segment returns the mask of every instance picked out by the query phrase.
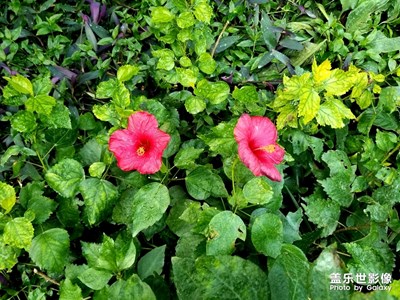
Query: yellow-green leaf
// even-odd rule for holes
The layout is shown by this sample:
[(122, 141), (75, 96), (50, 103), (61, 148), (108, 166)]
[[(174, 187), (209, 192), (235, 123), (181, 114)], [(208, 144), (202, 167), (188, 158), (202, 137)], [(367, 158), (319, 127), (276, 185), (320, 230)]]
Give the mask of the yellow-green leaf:
[(339, 96), (345, 94), (351, 88), (353, 84), (353, 80), (349, 80), (348, 76), (347, 76), (346, 72), (340, 69), (335, 69), (331, 72), (331, 76), (325, 81), (325, 85), (324, 86), (326, 91), (328, 95), (332, 95)]
[(290, 103), (288, 103), (288, 104), (280, 109), (279, 110), (279, 114), (277, 118), (277, 128), (278, 130), (282, 129), (286, 126), (292, 127), (293, 128), (297, 128), (297, 107)]
[(30, 221), (24, 217), (18, 217), (13, 219), (6, 224), (4, 228), (4, 233), (3, 237), (4, 243), (21, 249), (23, 248), (28, 249), (31, 244), (34, 234), (34, 229)]
[(151, 22), (156, 23), (167, 23), (171, 21), (175, 18), (174, 14), (169, 11), (166, 7), (154, 7), (151, 13)]
[(16, 202), (16, 196), (14, 188), (6, 183), (0, 182), (0, 206), (4, 209), (6, 213), (10, 212)]
[(204, 0), (199, 0), (201, 1), (196, 1), (196, 3), (194, 7), (194, 14), (196, 18), (197, 19), (205, 23), (209, 24), (211, 19), (213, 10), (212, 9), (208, 3)]
[(370, 90), (364, 90), (362, 94), (356, 99), (356, 103), (358, 104), (361, 109), (365, 109), (369, 107), (372, 103), (373, 96)]
[(16, 75), (11, 77), (4, 77), (4, 79), (8, 81), (8, 82), (12, 87), (12, 88), (21, 93), (26, 94), (33, 96), (33, 88), (32, 84), (29, 79), (26, 78), (19, 74)]
[(319, 109), (320, 105), (320, 97), (316, 91), (307, 87), (300, 89), (301, 97), (300, 95), (300, 100), (298, 108), (298, 115), (304, 117), (304, 123), (306, 124), (313, 119), (314, 119)]
[(301, 88), (305, 87), (306, 86), (310, 86), (311, 89), (311, 86), (310, 73), (305, 73), (300, 76), (296, 76), (296, 75), (290, 78), (286, 76), (283, 77), (284, 88), (284, 92), (285, 96), (294, 100), (299, 98), (300, 94), (299, 93)]
[(368, 84), (368, 77), (367, 73), (364, 72), (356, 74), (355, 83), (350, 97), (352, 98), (356, 98), (360, 97), (365, 90)]
[(312, 65), (312, 69), (313, 77), (315, 83), (318, 84), (326, 80), (330, 77), (331, 73), (331, 65), (329, 61), (330, 60), (326, 60), (318, 66), (317, 65), (316, 61), (314, 60)]
[(321, 105), (316, 117), (317, 121), (321, 125), (327, 125), (333, 128), (340, 128), (344, 127), (343, 118), (351, 119), (355, 118), (351, 110), (346, 107), (340, 100), (336, 99), (329, 99)]
[(32, 97), (28, 99), (25, 103), (26, 109), (28, 111), (34, 111), (40, 114), (49, 115), (56, 104), (56, 101), (54, 97), (46, 95), (37, 95), (39, 96)]

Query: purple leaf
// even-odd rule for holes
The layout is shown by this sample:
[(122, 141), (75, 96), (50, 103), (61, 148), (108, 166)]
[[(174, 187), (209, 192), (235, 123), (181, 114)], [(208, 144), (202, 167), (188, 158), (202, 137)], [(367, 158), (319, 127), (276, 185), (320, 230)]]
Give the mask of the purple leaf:
[(98, 24), (98, 23), (100, 16), (100, 3), (92, 1), (90, 4), (91, 18), (93, 22), (93, 23)]
[[(54, 83), (58, 81), (59, 79), (66, 78), (70, 80), (73, 84), (76, 81), (77, 75), (76, 73), (69, 70), (65, 68), (58, 66), (51, 66), (50, 68), (54, 76), (52, 80), (52, 81), (55, 80), (55, 82)], [(58, 78), (58, 80), (55, 79)]]

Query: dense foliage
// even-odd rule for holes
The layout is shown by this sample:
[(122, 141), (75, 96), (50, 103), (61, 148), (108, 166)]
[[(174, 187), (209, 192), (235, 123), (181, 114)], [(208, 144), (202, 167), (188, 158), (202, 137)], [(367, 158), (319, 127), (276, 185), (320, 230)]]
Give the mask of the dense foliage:
[[(400, 200), (400, 114), (400, 51), (400, 2), (395, 0), (287, 1), (246, 0), (228, 1), (191, 0), (103, 1), (54, 1), (13, 0), (1, 2), (0, 31), (1, 90), (0, 103), (0, 299), (330, 299), (400, 299), (399, 263), (400, 225), (398, 211)], [(238, 149), (238, 120), (249, 116), (264, 116), (256, 120), (272, 120), (278, 131), (276, 136), (269, 131), (271, 144), (261, 148), (272, 155), (259, 163), (275, 162), (279, 175), (265, 171), (261, 177), (243, 156), (248, 152)], [(129, 153), (124, 153), (124, 134), (133, 145), (137, 136), (146, 141), (137, 147), (136, 162), (129, 162)], [(127, 121), (139, 111), (150, 124), (144, 133)], [(165, 143), (146, 157), (147, 143), (163, 139)], [(115, 146), (109, 146), (110, 135), (117, 139)]]

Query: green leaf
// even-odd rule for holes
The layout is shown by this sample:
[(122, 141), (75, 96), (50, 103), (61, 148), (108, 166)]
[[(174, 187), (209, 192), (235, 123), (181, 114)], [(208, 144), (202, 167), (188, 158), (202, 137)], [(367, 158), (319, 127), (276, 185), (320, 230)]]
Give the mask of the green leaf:
[(257, 251), (262, 253), (267, 256), (275, 258), (280, 254), (282, 246), (283, 240), (283, 225), (281, 219), (276, 215), (269, 213), (265, 213), (256, 217), (252, 225), (251, 230), (251, 239), (253, 244)]
[(206, 103), (202, 98), (198, 97), (192, 96), (185, 101), (185, 107), (188, 112), (192, 114), (197, 114), (205, 110), (206, 108)]
[(133, 76), (137, 75), (139, 71), (139, 67), (137, 66), (128, 65), (124, 65), (120, 67), (117, 72), (117, 79), (121, 82), (127, 81), (131, 79)]
[(195, 20), (193, 14), (189, 11), (185, 11), (187, 12), (184, 12), (179, 15), (176, 20), (178, 27), (182, 28), (187, 28), (192, 26), (195, 24)]
[(100, 99), (104, 99), (111, 98), (118, 90), (118, 83), (115, 79), (111, 79), (109, 80), (100, 82), (96, 90), (96, 98)]
[(45, 178), (50, 187), (62, 196), (66, 198), (70, 198), (73, 197), (77, 194), (79, 185), (84, 178), (85, 174), (83, 169), (80, 163), (72, 159), (66, 158), (54, 166), (45, 173)]
[(18, 217), (13, 219), (6, 223), (4, 227), (3, 239), (4, 243), (21, 249), (23, 248), (27, 249), (30, 247), (34, 234), (34, 229), (30, 221), (24, 217)]
[(108, 299), (130, 299), (151, 300), (156, 300), (154, 293), (150, 287), (147, 283), (141, 281), (137, 274), (133, 274), (127, 281), (120, 279), (113, 283), (108, 290)]
[(237, 35), (234, 35), (230, 36), (226, 36), (221, 38), (219, 43), (216, 48), (215, 53), (220, 53), (224, 51), (237, 43), (241, 38), (241, 37)]
[(308, 260), (302, 251), (298, 248), (292, 245), (284, 244), (282, 247), (281, 253), (276, 259), (269, 261), (268, 281), (270, 286), (271, 294), (271, 300), (280, 299), (308, 299), (308, 282), (307, 277), (310, 267)]
[(70, 244), (68, 232), (66, 230), (59, 228), (54, 228), (45, 231), (34, 238), (30, 247), (29, 254), (34, 263), (38, 265), (41, 268), (46, 270), (50, 272), (61, 273), (65, 266), (69, 260), (69, 246)]
[(229, 122), (222, 122), (213, 128), (211, 128), (211, 132), (204, 134), (200, 134), (198, 135), (209, 147), (213, 156), (219, 154), (225, 157), (230, 157), (237, 154), (237, 144), (234, 138), (233, 130), (237, 122), (237, 119), (233, 119)]
[(130, 234), (126, 231), (122, 231), (117, 237), (114, 244), (116, 261), (117, 270), (120, 271), (130, 268), (134, 264), (136, 257), (136, 248), (134, 240)]
[(361, 109), (365, 109), (369, 107), (372, 104), (373, 98), (374, 97), (370, 90), (364, 90), (360, 96), (356, 99), (356, 103), (358, 104)]
[(230, 211), (223, 211), (214, 216), (211, 220), (208, 226), (207, 233), (208, 237), (206, 247), (206, 251), (207, 255), (228, 255), (232, 254), (235, 249), (235, 242), (238, 238), (245, 242), (246, 236), (246, 227), (244, 223), (241, 218)]
[(261, 23), (261, 28), (264, 41), (267, 46), (268, 50), (270, 50), (270, 51), (276, 47), (278, 42), (273, 25), (267, 13), (263, 12), (262, 14)]
[(103, 220), (110, 212), (118, 196), (118, 191), (116, 187), (110, 182), (106, 180), (97, 178), (89, 178), (81, 182), (79, 188), (84, 200), (84, 212), (90, 225), (95, 224)]
[(350, 292), (346, 290), (341, 290), (331, 289), (330, 284), (326, 284), (332, 281), (331, 280), (332, 274), (340, 274), (340, 277), (343, 278), (344, 271), (341, 267), (341, 259), (337, 253), (335, 245), (331, 245), (324, 249), (319, 255), (312, 266), (309, 275), (310, 289), (310, 299), (318, 299), (337, 300), (335, 299), (345, 300), (350, 298)]
[[(352, 165), (347, 155), (344, 151), (338, 150), (329, 150), (322, 155), (322, 160), (327, 163), (330, 170), (330, 175), (333, 176), (338, 174), (343, 173), (353, 174)], [(351, 181), (353, 180), (353, 175)]]
[(377, 130), (376, 137), (376, 144), (378, 148), (386, 152), (388, 152), (393, 149), (395, 145), (397, 142), (397, 135), (391, 132), (389, 132)]
[(246, 105), (246, 104), (257, 103), (259, 100), (259, 96), (256, 87), (251, 85), (247, 85), (249, 86), (244, 86), (239, 89), (236, 86), (232, 94), (232, 97), (242, 103)]
[(29, 148), (17, 145), (13, 145), (7, 148), (7, 149), (1, 157), (0, 162), (0, 166), (4, 166), (6, 164), (10, 157), (16, 155), (14, 156), (21, 154), (25, 156), (35, 156), (37, 155), (36, 152)]
[[(385, 112), (392, 113), (396, 110), (398, 104), (400, 104), (400, 88), (396, 87), (386, 87), (381, 90), (381, 92), (379, 96), (378, 108), (382, 108)], [(372, 99), (372, 94), (371, 97)]]
[(190, 147), (186, 148), (181, 148), (174, 158), (174, 165), (179, 168), (187, 169), (191, 169), (195, 167), (196, 165), (195, 160), (199, 157), (201, 153), (203, 153), (204, 149), (197, 149), (193, 147)]
[(283, 225), (283, 242), (286, 243), (293, 243), (294, 241), (301, 240), (301, 238), (299, 234), (299, 228), (302, 221), (303, 216), (302, 209), (300, 208), (295, 212), (289, 212), (286, 217), (286, 218), (282, 215), (281, 214), (281, 218)]
[(154, 23), (166, 23), (170, 22), (175, 18), (174, 14), (169, 11), (166, 7), (163, 7), (159, 6), (161, 7), (156, 7), (152, 9), (151, 14), (151, 22)]
[(135, 194), (133, 199), (131, 213), (132, 211), (132, 219), (128, 226), (132, 232), (132, 236), (136, 236), (140, 231), (149, 227), (153, 225), (160, 220), (167, 209), (170, 203), (170, 199), (169, 195), (168, 190), (164, 185), (154, 182), (148, 184), (144, 186)]
[(28, 111), (36, 112), (40, 114), (49, 115), (52, 111), (53, 107), (56, 105), (56, 101), (54, 97), (46, 95), (38, 95), (34, 97), (30, 97), (25, 103), (26, 109)]
[(262, 177), (255, 177), (247, 182), (244, 186), (243, 189), (243, 194), (246, 200), (250, 203), (260, 205), (265, 204), (271, 201), (273, 197), (273, 192), (272, 187), (271, 187), (266, 179)]
[(376, 1), (372, 0), (368, 0), (364, 1), (358, 1), (358, 4), (355, 9), (352, 10), (347, 17), (345, 28), (349, 33), (360, 32), (364, 32), (369, 29), (369, 25), (364, 21), (370, 19), (370, 14), (374, 13), (378, 13), (378, 11), (384, 9), (389, 0)]
[(14, 206), (16, 202), (16, 196), (14, 188), (10, 185), (7, 184), (3, 182), (0, 182), (0, 206), (4, 209), (6, 214), (9, 213)]
[(340, 128), (344, 127), (343, 118), (352, 119), (356, 118), (352, 113), (340, 100), (336, 99), (328, 99), (321, 105), (317, 114), (316, 117), (318, 123), (323, 126), (327, 125), (333, 128)]
[(212, 104), (216, 105), (221, 103), (226, 100), (230, 93), (230, 89), (229, 85), (225, 82), (220, 81), (215, 83), (207, 81), (205, 78), (197, 83), (197, 86), (194, 92), (196, 95), (202, 97), (206, 99)]
[(61, 282), (60, 287), (60, 300), (79, 300), (83, 299), (82, 294), (81, 288), (77, 285), (72, 283), (70, 279), (66, 278), (65, 280)]
[(165, 254), (166, 245), (162, 245), (164, 246), (157, 247), (153, 249), (144, 255), (138, 262), (137, 268), (137, 272), (140, 278), (143, 280), (150, 276), (154, 275), (154, 273), (161, 275), (164, 264)]
[(33, 96), (33, 88), (32, 84), (29, 79), (26, 78), (21, 75), (18, 74), (12, 77), (4, 77), (4, 79), (8, 81), (8, 85), (9, 83), (12, 87), (14, 89), (19, 92), (23, 94), (28, 94), (32, 96)]
[(81, 219), (80, 212), (78, 205), (78, 201), (77, 199), (69, 198), (62, 198), (58, 200), (59, 204), (56, 214), (58, 219), (64, 227), (78, 227), (80, 224)]
[(213, 10), (206, 0), (199, 0), (195, 2), (194, 10), (194, 14), (197, 20), (198, 20), (207, 24), (209, 24), (211, 19)]
[(85, 113), (79, 116), (79, 129), (84, 130), (92, 130), (96, 128), (96, 122), (92, 113), (88, 112)]
[(130, 98), (130, 93), (123, 83), (119, 82), (117, 85), (117, 89), (112, 96), (113, 102), (117, 107), (121, 108), (125, 108), (129, 106), (131, 101)]
[(172, 266), (174, 279), (179, 299), (269, 299), (269, 292), (266, 275), (258, 266), (249, 261), (237, 256), (202, 256), (195, 260), (186, 258), (172, 257)]
[(190, 223), (186, 221), (181, 218), (182, 214), (191, 206), (193, 202), (189, 200), (185, 199), (180, 199), (175, 202), (173, 206), (169, 212), (166, 222), (170, 230), (180, 237), (190, 232), (194, 225), (193, 223)]
[(89, 172), (90, 176), (94, 177), (101, 178), (102, 175), (106, 168), (107, 167), (105, 163), (101, 162), (96, 162), (92, 164), (91, 164), (89, 168)]
[(318, 228), (322, 228), (323, 230), (321, 235), (324, 237), (332, 234), (337, 227), (340, 214), (340, 205), (337, 203), (328, 199), (324, 199), (316, 193), (304, 199), (306, 200), (308, 206), (303, 206), (305, 210), (306, 215), (308, 216), (309, 220), (318, 226)]
[(96, 269), (94, 268), (89, 268), (79, 275), (78, 278), (80, 281), (88, 287), (94, 290), (100, 290), (107, 285), (108, 281), (111, 279), (112, 275), (109, 271)]
[(37, 195), (29, 199), (27, 206), (27, 209), (35, 214), (35, 218), (33, 223), (38, 224), (45, 222), (56, 208), (57, 207), (57, 203), (53, 200), (47, 197)]
[(69, 109), (65, 106), (61, 104), (56, 104), (54, 108), (52, 110), (50, 115), (42, 115), (40, 118), (48, 128), (63, 128), (70, 129), (72, 128)]
[(320, 97), (316, 91), (311, 88), (307, 87), (300, 89), (300, 96), (299, 98), (300, 100), (298, 108), (298, 115), (304, 117), (304, 124), (306, 124), (312, 120), (313, 119), (314, 119), (320, 107)]
[(348, 173), (339, 173), (331, 177), (324, 180), (317, 180), (321, 184), (325, 191), (331, 199), (335, 201), (340, 205), (344, 207), (349, 207), (351, 204), (353, 199), (353, 195), (351, 191), (351, 177)]
[(186, 234), (188, 235), (184, 235), (179, 239), (175, 248), (175, 254), (177, 257), (186, 258), (193, 258), (193, 259), (205, 254), (205, 249), (202, 248), (204, 248), (205, 238), (203, 235), (193, 234)]
[(115, 105), (113, 105), (109, 103), (103, 105), (99, 105), (95, 104), (92, 109), (93, 113), (99, 120), (104, 121), (110, 122), (111, 124), (115, 126), (119, 124), (119, 117), (117, 111), (116, 113)]
[(176, 67), (178, 68), (175, 68), (177, 76), (177, 79), (180, 84), (185, 87), (190, 87), (194, 88), (197, 81), (197, 76), (196, 72), (192, 69), (187, 69)]
[(199, 166), (191, 172), (188, 175), (185, 179), (185, 183), (189, 194), (196, 200), (202, 200), (206, 199), (211, 196), (218, 197), (227, 197), (228, 193), (226, 189), (223, 181), (220, 176), (216, 174), (211, 170), (203, 166)]
[(20, 132), (31, 132), (36, 129), (37, 126), (36, 119), (33, 113), (29, 111), (21, 110), (12, 116), (11, 121), (11, 127), (17, 131)]
[(0, 270), (9, 269), (13, 268), (16, 263), (17, 265), (19, 254), (20, 256), (20, 251), (18, 248), (8, 245), (4, 244), (0, 238)]
[(373, 245), (361, 245), (355, 242), (349, 243), (342, 243), (352, 258), (347, 264), (348, 270), (354, 274), (359, 273), (372, 274), (376, 273), (380, 274), (387, 273), (391, 273), (393, 268), (393, 254), (390, 249), (386, 249), (389, 250), (381, 253), (378, 248), (373, 247)]
[(173, 69), (175, 66), (175, 56), (173, 51), (169, 49), (160, 49), (162, 50), (158, 50), (152, 51), (152, 55), (157, 58), (159, 58), (157, 64), (156, 68), (168, 71)]
[(94, 139), (89, 139), (80, 150), (79, 153), (80, 162), (81, 162), (83, 166), (88, 166), (100, 161), (101, 159), (102, 153), (104, 148), (103, 147), (96, 138), (92, 138)]
[(103, 242), (99, 244), (82, 242), (82, 252), (90, 267), (109, 271), (110, 272), (117, 273), (132, 266), (136, 258), (136, 249), (133, 238), (126, 231), (122, 231), (117, 237), (115, 241), (106, 235), (103, 236)]
[(209, 75), (213, 74), (217, 66), (217, 64), (216, 62), (209, 53), (205, 52), (200, 55), (198, 59), (198, 66), (200, 70), (204, 73)]

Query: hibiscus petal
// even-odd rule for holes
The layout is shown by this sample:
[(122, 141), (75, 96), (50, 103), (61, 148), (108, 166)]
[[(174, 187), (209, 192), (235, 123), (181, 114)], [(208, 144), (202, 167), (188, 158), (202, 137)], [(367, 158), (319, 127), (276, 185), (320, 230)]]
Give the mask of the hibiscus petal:
[(139, 132), (144, 133), (148, 131), (153, 131), (158, 128), (158, 123), (156, 118), (151, 114), (147, 112), (141, 111), (143, 112), (137, 112), (131, 115), (128, 120), (128, 130), (132, 131), (133, 132)]
[(280, 172), (277, 169), (273, 164), (262, 164), (261, 169), (262, 174), (266, 176), (270, 179), (274, 181), (281, 181), (282, 179)]
[(234, 129), (234, 136), (237, 142), (239, 143), (242, 141), (247, 141), (250, 139), (252, 132), (252, 124), (251, 117), (247, 114), (243, 114), (239, 119)]
[(141, 160), (136, 160), (135, 164), (135, 168), (139, 173), (144, 174), (153, 174), (159, 171), (161, 167), (162, 163), (161, 156), (160, 159), (150, 159), (145, 157)]
[(278, 164), (282, 162), (284, 155), (285, 152), (279, 145), (275, 144), (274, 147), (275, 147), (275, 151), (271, 152), (271, 153), (267, 151), (261, 150), (257, 150), (256, 154), (261, 163), (265, 163), (270, 164), (270, 163), (274, 164)]
[(256, 147), (261, 147), (266, 146), (271, 144), (275, 144), (277, 137), (277, 131), (275, 126), (269, 118), (264, 117), (255, 116), (251, 118), (252, 122), (251, 137), (252, 137), (253, 145)]
[(109, 140), (109, 148), (111, 152), (113, 152), (117, 160), (118, 167), (125, 171), (127, 171), (135, 169), (134, 162), (132, 158), (136, 151), (135, 146), (135, 140), (132, 134), (129, 130), (116, 130), (111, 136)]
[(170, 136), (161, 130), (157, 129), (157, 131), (147, 132), (147, 137), (150, 142), (150, 147), (145, 155), (140, 157), (135, 155), (135, 161), (134, 165), (138, 172), (142, 174), (152, 174), (157, 172), (160, 170), (162, 163), (162, 155), (170, 140)]
[(246, 143), (240, 143), (238, 149), (239, 156), (244, 165), (250, 169), (255, 176), (260, 176), (262, 175), (260, 162), (257, 157)]

